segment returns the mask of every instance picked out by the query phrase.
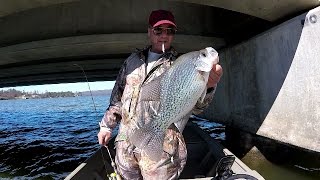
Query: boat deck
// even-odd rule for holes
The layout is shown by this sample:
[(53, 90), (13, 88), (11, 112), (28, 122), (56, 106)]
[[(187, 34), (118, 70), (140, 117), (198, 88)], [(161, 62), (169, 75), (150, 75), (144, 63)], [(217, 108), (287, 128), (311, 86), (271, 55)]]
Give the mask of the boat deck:
[[(219, 143), (212, 138), (205, 132), (193, 123), (188, 123), (185, 129), (183, 134), (187, 144), (188, 153), (188, 157), (186, 166), (181, 175), (180, 174), (180, 179), (212, 179), (216, 174), (216, 163), (219, 159), (228, 155), (233, 155), (229, 150), (225, 148)], [(95, 153), (83, 163), (79, 165), (76, 169), (65, 178), (67, 180), (71, 179), (74, 180), (101, 180), (113, 171), (113, 169), (110, 164), (111, 162), (106, 148), (102, 147)], [(235, 160), (231, 168), (232, 172), (236, 174), (245, 174), (250, 175), (260, 180), (264, 179), (261, 175), (247, 166), (239, 159), (235, 157)], [(111, 145), (110, 143), (109, 149), (113, 158), (115, 154), (112, 143)]]
[[(192, 123), (188, 123), (187, 127), (183, 134), (185, 138), (187, 144), (188, 154), (188, 158), (186, 166), (180, 177), (181, 179), (209, 177), (214, 177), (216, 174), (216, 164), (219, 159), (228, 155), (235, 155), (217, 141), (210, 137), (208, 133), (199, 128), (196, 124)], [(239, 159), (235, 156), (235, 160), (231, 168), (234, 173), (239, 174), (246, 174), (251, 175), (258, 179), (264, 179), (260, 174), (255, 171), (251, 169), (246, 165)]]

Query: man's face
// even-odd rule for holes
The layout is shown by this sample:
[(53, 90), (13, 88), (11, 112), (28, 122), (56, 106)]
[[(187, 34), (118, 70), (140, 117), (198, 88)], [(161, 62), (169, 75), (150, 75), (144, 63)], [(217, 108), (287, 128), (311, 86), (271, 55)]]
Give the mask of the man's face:
[(148, 28), (148, 36), (150, 40), (152, 46), (151, 51), (154, 52), (159, 53), (163, 53), (162, 50), (162, 44), (164, 44), (164, 46), (165, 50), (169, 49), (171, 45), (176, 29), (175, 30), (174, 26), (167, 24), (163, 24), (153, 28)]

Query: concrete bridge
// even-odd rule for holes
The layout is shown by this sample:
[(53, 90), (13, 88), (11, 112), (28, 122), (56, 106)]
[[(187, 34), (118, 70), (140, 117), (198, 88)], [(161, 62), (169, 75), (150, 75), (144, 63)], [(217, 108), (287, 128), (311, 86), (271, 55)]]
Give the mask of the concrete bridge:
[(250, 39), (231, 47), (227, 47), (220, 51), (220, 61), (224, 69), (224, 75), (217, 91), (217, 96), (212, 104), (212, 108), (205, 112), (204, 117), (226, 124), (230, 126), (289, 144), (294, 145), (320, 153), (320, 66), (319, 62), (320, 58), (320, 25), (319, 21), (320, 13), (320, 6), (306, 13), (304, 13), (274, 27)]
[(89, 81), (108, 80), (114, 80), (123, 61), (135, 48), (143, 48), (147, 43), (147, 24), (148, 14), (155, 9), (169, 9), (175, 14), (178, 27), (174, 45), (180, 53), (196, 50), (209, 46), (213, 47), (219, 51), (221, 63), (224, 68), (224, 75), (218, 88), (216, 97), (212, 105), (202, 116), (253, 133), (320, 153), (320, 126), (319, 122), (320, 114), (320, 89), (319, 58), (320, 40), (318, 35), (320, 30), (319, 23), (320, 12), (319, 8), (315, 9), (319, 4), (319, 0), (282, 0), (278, 1), (252, 0), (237, 1), (227, 0), (222, 1), (214, 0), (181, 0), (157, 1), (142, 0), (138, 1), (128, 0), (119, 1), (115, 0), (64, 0), (54, 1), (13, 0), (0, 3), (0, 87), (86, 81), (76, 63), (86, 71)]

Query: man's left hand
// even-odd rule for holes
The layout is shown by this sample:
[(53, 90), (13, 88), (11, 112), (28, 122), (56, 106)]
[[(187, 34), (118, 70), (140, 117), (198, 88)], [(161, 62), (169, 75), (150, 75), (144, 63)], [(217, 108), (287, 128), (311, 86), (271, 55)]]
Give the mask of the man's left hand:
[(223, 71), (222, 67), (218, 64), (214, 65), (213, 65), (212, 69), (211, 69), (207, 85), (207, 88), (216, 87), (218, 82), (219, 82), (221, 77), (223, 73)]

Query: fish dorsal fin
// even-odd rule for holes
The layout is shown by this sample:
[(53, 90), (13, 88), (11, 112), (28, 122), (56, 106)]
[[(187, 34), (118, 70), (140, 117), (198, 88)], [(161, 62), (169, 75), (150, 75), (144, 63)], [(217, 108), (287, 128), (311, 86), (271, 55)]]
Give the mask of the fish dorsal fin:
[(161, 88), (160, 83), (163, 76), (162, 74), (151, 81), (143, 85), (142, 86), (140, 92), (140, 101), (160, 101), (160, 92)]

